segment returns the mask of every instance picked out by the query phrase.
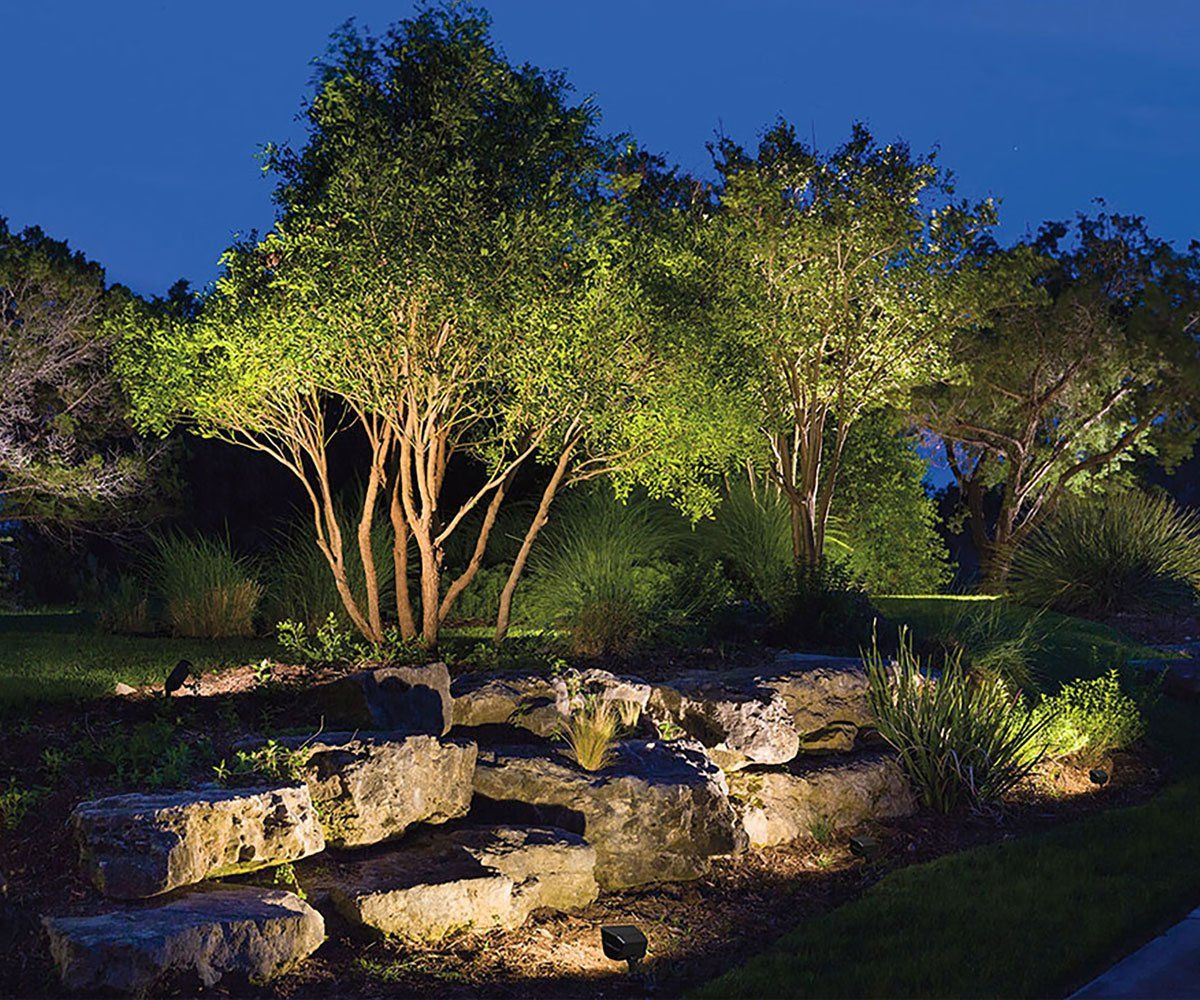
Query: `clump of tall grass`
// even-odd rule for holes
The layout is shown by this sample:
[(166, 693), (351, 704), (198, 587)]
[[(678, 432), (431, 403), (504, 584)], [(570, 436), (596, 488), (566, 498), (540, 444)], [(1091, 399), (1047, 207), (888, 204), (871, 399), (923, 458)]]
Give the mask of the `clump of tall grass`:
[(256, 578), (254, 563), (233, 553), (228, 539), (194, 538), (177, 533), (156, 536), (149, 562), (150, 577), (162, 600), (165, 623), (173, 635), (188, 637), (217, 638), (250, 636), (254, 634), (254, 618), (264, 590)]
[(668, 628), (700, 622), (725, 600), (726, 590), (714, 566), (698, 564), (690, 527), (684, 518), (668, 506), (638, 496), (625, 501), (598, 487), (566, 500), (531, 558), (529, 577), (519, 600), (523, 619), (539, 626), (558, 628), (567, 633), (574, 651), (581, 655), (622, 654)]
[(1045, 645), (1047, 630), (1041, 613), (1030, 614), (1024, 609), (1014, 609), (1001, 599), (984, 601), (954, 602), (954, 612), (938, 624), (927, 636), (949, 656), (958, 658), (967, 669), (977, 673), (1001, 678), (1014, 690), (1032, 691), (1035, 687), (1036, 658)]
[(147, 586), (143, 581), (133, 576), (122, 574), (104, 592), (100, 600), (99, 619), (101, 627), (110, 632), (124, 634), (148, 634), (154, 629)]
[(964, 669), (959, 656), (949, 656), (940, 675), (929, 669), (913, 651), (910, 635), (901, 629), (895, 663), (886, 662), (875, 644), (865, 656), (869, 677), (869, 702), (879, 733), (897, 752), (902, 766), (925, 805), (939, 812), (949, 813), (963, 807), (982, 809), (996, 804), (1035, 768), (1045, 751), (1045, 733), (1051, 717), (1034, 715), (1000, 678), (974, 675)]
[(567, 753), (579, 766), (589, 771), (600, 771), (613, 761), (615, 754), (615, 744), (621, 730), (620, 712), (611, 700), (589, 694), (582, 702), (560, 725), (557, 734), (567, 745)]
[(1200, 515), (1179, 508), (1170, 498), (1129, 491), (1098, 497), (1070, 498), (1014, 554), (1009, 581), (1012, 592), (1021, 602), (1084, 615), (1104, 615), (1119, 611), (1183, 610), (1193, 605), (1200, 587)]

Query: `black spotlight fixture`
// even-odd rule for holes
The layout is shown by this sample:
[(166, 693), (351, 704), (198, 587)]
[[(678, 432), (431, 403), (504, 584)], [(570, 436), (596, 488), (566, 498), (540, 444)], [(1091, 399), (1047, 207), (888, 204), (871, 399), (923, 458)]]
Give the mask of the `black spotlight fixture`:
[(170, 695), (183, 686), (191, 674), (192, 670), (192, 664), (185, 659), (179, 661), (167, 678), (164, 685), (164, 690), (165, 694)]
[(873, 860), (880, 854), (880, 844), (875, 838), (864, 835), (850, 837), (849, 844), (851, 852), (854, 856), (867, 860)]
[(1104, 786), (1109, 782), (1110, 778), (1108, 772), (1102, 768), (1094, 768), (1089, 773), (1089, 778), (1092, 783), (1098, 786)]
[(628, 925), (614, 925), (601, 927), (602, 944), (605, 955), (613, 961), (626, 961), (630, 972), (634, 972), (641, 960), (646, 955), (648, 944), (645, 934), (636, 926)]

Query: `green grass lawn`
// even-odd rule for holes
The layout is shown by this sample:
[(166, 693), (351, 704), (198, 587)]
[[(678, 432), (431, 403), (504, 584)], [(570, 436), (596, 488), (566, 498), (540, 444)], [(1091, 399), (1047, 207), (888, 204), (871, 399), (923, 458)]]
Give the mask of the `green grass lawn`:
[[(1034, 997), (1066, 995), (1200, 903), (1200, 738), (1196, 705), (1163, 699), (1151, 718), (1151, 739), (1172, 758), (1176, 780), (1147, 804), (1100, 813), (1047, 832), (963, 852), (891, 873), (857, 899), (784, 935), (766, 952), (708, 984), (700, 996), (891, 997)], [(1036, 658), (1039, 674), (1048, 686), (1071, 676), (1094, 676), (1116, 663), (1147, 654), (1146, 648), (1099, 624), (1048, 614), (1040, 621), (1048, 633)], [(962, 608), (953, 598), (891, 598), (878, 601), (884, 614), (917, 630), (934, 627)]]
[(161, 682), (180, 659), (188, 659), (200, 670), (249, 662), (277, 653), (278, 647), (272, 639), (205, 640), (113, 635), (101, 631), (83, 614), (0, 615), (0, 714), (7, 714), (35, 703), (70, 701), (98, 697), (110, 693), (118, 681), (135, 686)]

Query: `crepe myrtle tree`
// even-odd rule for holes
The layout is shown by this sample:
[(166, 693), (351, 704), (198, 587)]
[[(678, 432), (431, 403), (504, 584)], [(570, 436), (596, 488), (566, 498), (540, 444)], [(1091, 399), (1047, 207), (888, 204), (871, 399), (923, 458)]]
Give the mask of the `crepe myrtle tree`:
[[(540, 458), (552, 473), (510, 574), (496, 634), (503, 637), (517, 580), (556, 493), (567, 484), (627, 465), (640, 449), (636, 422), (612, 419), (613, 411), (634, 415), (659, 375), (638, 310), (637, 245), (626, 222), (639, 177), (612, 170), (614, 149), (596, 136), (592, 106), (571, 103), (563, 80), (530, 67), (513, 68), (490, 43), (483, 15), (455, 6), (430, 10), (377, 38), (347, 30), (337, 35), (307, 113), (309, 136), (302, 150), (270, 149), (267, 164), (279, 179), (280, 218), (264, 239), (229, 251), (225, 272), (195, 320), (150, 323), (135, 309), (125, 313), (121, 368), (142, 426), (161, 431), (186, 420), (203, 433), (265, 452), (291, 470), (307, 491), (316, 536), (351, 621), (373, 642), (385, 637), (384, 609), (370, 539), (376, 517), (389, 518), (394, 538), (395, 617), (402, 635), (433, 645), (455, 602), (477, 573), (498, 514), (519, 468)], [(354, 524), (340, 524), (330, 474), (329, 443), (345, 433), (359, 434), (369, 445), (363, 501)], [(448, 506), (442, 491), (453, 468), (469, 456), (487, 471), (469, 497)], [(469, 524), (476, 535), (467, 564), (453, 579), (444, 579), (446, 543)], [(350, 588), (345, 551), (357, 543), (366, 582), (361, 595)], [(416, 559), (417, 592), (409, 591), (409, 559)]]
[[(967, 377), (954, 385), (931, 386), (918, 397), (916, 413), (923, 425), (944, 443), (944, 455), (961, 493), (972, 538), (981, 556), (983, 583), (991, 589), (1002, 589), (1014, 552), (1068, 492), (1104, 487), (1139, 455), (1150, 455), (1168, 468), (1191, 453), (1197, 432), (1195, 404), (1200, 387), (1200, 251), (1195, 244), (1185, 253), (1150, 235), (1143, 219), (1102, 212), (1091, 217), (1081, 216), (1072, 224), (1045, 224), (1031, 246), (1045, 261), (1038, 283), (1044, 294), (1022, 304), (998, 310), (988, 323), (959, 331), (953, 347)], [(999, 506), (993, 518), (985, 500), (990, 492), (998, 495)]]
[(35, 227), (14, 233), (0, 217), (0, 435), (0, 516), (47, 533), (67, 535), (80, 530), (121, 531), (152, 514), (150, 483), (154, 456), (132, 433), (124, 397), (111, 369), (111, 339), (104, 329), (105, 318), (131, 297), (127, 289), (107, 285), (102, 267)]
[(915, 387), (953, 375), (950, 344), (957, 330), (972, 327), (998, 303), (1020, 298), (1028, 284), (1031, 255), (982, 253), (997, 214), (990, 200), (973, 205), (954, 199), (951, 178), (929, 156), (917, 156), (903, 143), (880, 145), (863, 125), (856, 124), (848, 141), (827, 154), (801, 142), (791, 125), (782, 120), (766, 132), (754, 154), (725, 139), (713, 148), (720, 180), (715, 207), (700, 214), (695, 247), (708, 277), (707, 352), (712, 362), (738, 374), (731, 388), (746, 399), (746, 414), (759, 438), (763, 463), (790, 506), (794, 560), (805, 565), (820, 564), (848, 435), (863, 414), (885, 407), (905, 407)]

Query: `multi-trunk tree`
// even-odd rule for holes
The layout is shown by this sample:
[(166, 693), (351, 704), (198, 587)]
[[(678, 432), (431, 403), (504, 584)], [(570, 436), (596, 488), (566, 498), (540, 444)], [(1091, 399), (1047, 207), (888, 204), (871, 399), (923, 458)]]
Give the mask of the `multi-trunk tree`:
[(960, 331), (953, 348), (966, 377), (922, 392), (916, 408), (920, 421), (945, 443), (945, 455), (961, 494), (974, 544), (980, 553), (985, 587), (1002, 589), (1013, 554), (1068, 492), (1101, 487), (1138, 454), (1149, 454), (1169, 466), (1189, 454), (1196, 438), (1195, 404), (1200, 383), (1200, 251), (1180, 252), (1149, 234), (1142, 219), (1100, 213), (1070, 226), (1047, 224), (1031, 246), (1043, 259), (1039, 296), (1021, 305), (996, 311), (988, 323)]
[[(278, 177), (279, 220), (266, 238), (228, 253), (225, 273), (195, 319), (150, 322), (134, 309), (126, 315), (122, 369), (142, 425), (161, 431), (183, 420), (204, 433), (263, 451), (290, 469), (307, 491), (315, 534), (351, 620), (366, 637), (379, 642), (393, 613), (402, 635), (431, 643), (480, 568), (492, 530), (519, 470), (540, 460), (550, 473), (503, 592), (496, 637), (507, 631), (513, 592), (555, 495), (570, 483), (631, 466), (654, 440), (639, 414), (668, 372), (642, 307), (650, 228), (632, 224), (643, 170), (621, 171), (618, 151), (597, 136), (592, 106), (571, 103), (563, 80), (530, 67), (513, 67), (488, 42), (486, 19), (464, 7), (429, 10), (377, 39), (348, 31), (338, 36), (307, 111), (308, 139), (301, 150), (270, 149), (268, 164)], [(330, 441), (349, 432), (367, 443), (362, 503), (352, 524), (341, 522), (330, 464)], [(388, 518), (393, 533), (394, 602), (380, 592), (370, 537), (377, 518)], [(452, 535), (474, 531), (467, 562), (448, 580), (445, 552)], [(482, 472), (464, 496), (447, 501), (446, 480), (466, 460)], [(356, 594), (347, 571), (346, 547), (357, 544), (366, 585)]]
[(982, 253), (985, 232), (996, 220), (991, 202), (970, 205), (954, 199), (949, 177), (928, 157), (915, 156), (904, 144), (881, 145), (859, 124), (845, 144), (826, 154), (809, 147), (782, 121), (765, 134), (754, 155), (726, 140), (714, 149), (720, 181), (716, 206), (698, 213), (696, 237), (710, 304), (700, 321), (708, 325), (707, 362), (732, 372), (731, 387), (745, 399), (744, 409), (764, 448), (763, 463), (790, 505), (795, 560), (806, 565), (820, 564), (848, 435), (862, 415), (886, 407), (905, 408), (915, 387), (952, 375), (951, 343), (956, 331), (972, 327), (997, 304), (1022, 296), (1031, 266), (1027, 255)]

